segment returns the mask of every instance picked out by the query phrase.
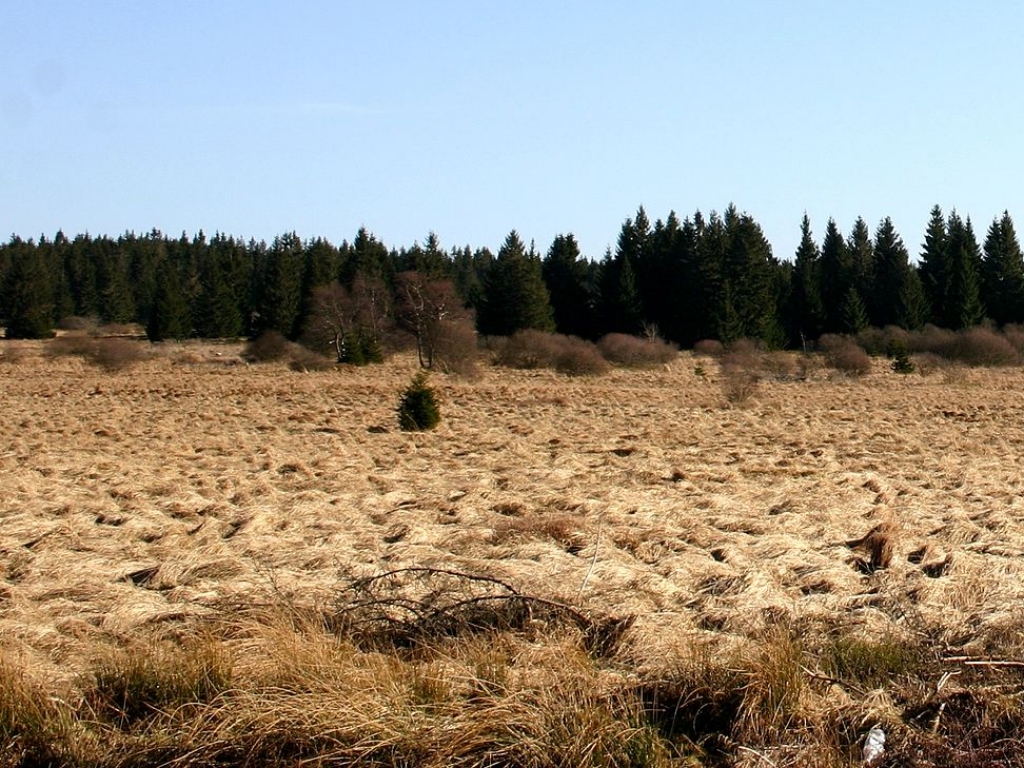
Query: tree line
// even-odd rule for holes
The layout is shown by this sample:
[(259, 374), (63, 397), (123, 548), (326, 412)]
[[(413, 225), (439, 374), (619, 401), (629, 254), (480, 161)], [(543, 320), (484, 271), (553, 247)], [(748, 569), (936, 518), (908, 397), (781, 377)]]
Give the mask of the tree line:
[(910, 330), (930, 324), (959, 331), (988, 321), (1000, 325), (1024, 322), (1024, 259), (1009, 212), (993, 220), (981, 245), (970, 220), (934, 207), (915, 262), (889, 217), (873, 230), (859, 217), (846, 236), (831, 218), (819, 243), (805, 214), (798, 248), (791, 259), (778, 259), (756, 219), (731, 205), (722, 213), (696, 213), (681, 220), (674, 212), (652, 224), (642, 206), (621, 225), (616, 245), (596, 261), (584, 257), (573, 234), (559, 234), (543, 254), (512, 230), (495, 253), (485, 247), (444, 249), (434, 232), (410, 247), (389, 248), (364, 228), (338, 246), (322, 238), (303, 240), (293, 231), (266, 241), (244, 240), (223, 234), (169, 237), (155, 229), (144, 235), (52, 237), (26, 240), (16, 235), (0, 246), (0, 318), (8, 338), (45, 338), (68, 317), (89, 317), (106, 324), (140, 323), (151, 340), (256, 337), (271, 330), (293, 340), (312, 334), (342, 358), (355, 352), (372, 355), (381, 335), (375, 325), (391, 317), (413, 332), (429, 356), (429, 323), (458, 317), (484, 335), (507, 335), (529, 328), (594, 339), (609, 333), (653, 334), (688, 348), (701, 339), (759, 339), (772, 348), (799, 347), (827, 333), (855, 333), (867, 327), (895, 325)]

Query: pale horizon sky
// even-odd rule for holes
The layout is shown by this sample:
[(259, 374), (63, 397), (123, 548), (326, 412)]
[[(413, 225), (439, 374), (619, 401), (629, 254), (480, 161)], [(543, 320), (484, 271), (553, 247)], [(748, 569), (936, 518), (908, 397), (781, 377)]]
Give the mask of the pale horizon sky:
[(971, 217), (979, 239), (1005, 209), (1024, 227), (1024, 159), (1017, 132), (1024, 121), (1024, 6), (1014, 3), (890, 2), (582, 2), (356, 1), (109, 0), (0, 0), (0, 237), (90, 233), (214, 231), (266, 241), (286, 231), (341, 243), (364, 226), (390, 247), (410, 246), (434, 230), (444, 246), (498, 247), (512, 228), (544, 253), (556, 235), (573, 232), (586, 256), (598, 260), (642, 204), (651, 221), (736, 206), (759, 221), (779, 258), (792, 258), (805, 211), (819, 244), (830, 216), (847, 235), (858, 215), (873, 229), (889, 215), (915, 258), (933, 205)]

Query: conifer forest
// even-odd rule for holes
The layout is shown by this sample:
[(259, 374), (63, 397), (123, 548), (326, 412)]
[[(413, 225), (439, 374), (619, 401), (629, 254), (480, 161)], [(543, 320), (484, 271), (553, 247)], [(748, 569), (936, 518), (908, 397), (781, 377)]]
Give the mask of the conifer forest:
[(799, 348), (824, 334), (853, 334), (869, 327), (898, 326), (909, 330), (931, 325), (958, 331), (985, 323), (1001, 326), (1024, 322), (1024, 260), (1009, 212), (994, 218), (981, 239), (970, 220), (934, 206), (920, 247), (907, 246), (888, 217), (872, 228), (860, 217), (845, 231), (832, 219), (816, 234), (805, 214), (795, 254), (775, 254), (756, 219), (731, 205), (722, 213), (696, 213), (681, 220), (674, 212), (652, 223), (643, 207), (622, 223), (615, 247), (596, 260), (583, 256), (572, 233), (559, 235), (544, 250), (512, 230), (497, 250), (467, 246), (445, 248), (433, 232), (412, 246), (389, 247), (364, 228), (339, 245), (286, 232), (268, 243), (221, 234), (171, 237), (155, 229), (145, 234), (22, 237), (14, 234), (0, 249), (0, 319), (8, 338), (46, 338), (70, 318), (89, 318), (105, 324), (140, 324), (151, 340), (255, 337), (272, 330), (290, 339), (309, 338), (328, 305), (338, 307), (343, 338), (366, 337), (383, 318), (409, 322), (410, 307), (422, 301), (454, 303), (482, 336), (501, 336), (532, 328), (593, 340), (608, 333), (653, 334), (686, 348), (703, 339), (756, 339), (769, 348)]

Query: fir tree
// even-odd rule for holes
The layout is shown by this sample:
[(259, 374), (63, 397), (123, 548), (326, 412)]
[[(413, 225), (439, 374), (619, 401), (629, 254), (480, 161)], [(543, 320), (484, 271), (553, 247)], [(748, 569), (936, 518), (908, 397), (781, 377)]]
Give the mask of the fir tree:
[(919, 261), (919, 272), (925, 297), (928, 303), (930, 322), (940, 325), (946, 324), (947, 318), (945, 307), (949, 280), (949, 255), (946, 224), (941, 208), (936, 204), (932, 209)]
[(875, 326), (895, 325), (908, 329), (917, 328), (924, 322), (926, 309), (924, 297), (919, 278), (910, 265), (908, 253), (890, 218), (885, 217), (876, 231), (874, 246), (875, 273), (873, 282), (872, 303), (868, 312)]
[(817, 339), (823, 331), (825, 311), (821, 291), (821, 268), (819, 251), (811, 236), (810, 221), (805, 212), (801, 225), (801, 239), (795, 255), (793, 274), (793, 285), (792, 300), (794, 312), (794, 328), (799, 336), (792, 341), (796, 342), (806, 339)]
[(149, 340), (156, 342), (172, 339), (182, 339), (191, 335), (192, 330), (190, 320), (189, 304), (183, 290), (180, 267), (167, 257), (157, 268), (156, 288), (149, 317), (145, 327)]
[(572, 233), (556, 236), (542, 263), (542, 275), (549, 293), (556, 329), (560, 333), (591, 339), (597, 333), (591, 270), (588, 262), (581, 258), (578, 245)]
[(850, 251), (840, 232), (834, 219), (829, 218), (821, 247), (820, 268), (821, 299), (824, 311), (824, 321), (823, 330), (828, 333), (842, 333), (848, 326), (843, 308), (851, 289), (856, 290), (855, 272)]
[(1002, 217), (994, 220), (988, 231), (984, 245), (983, 268), (983, 299), (992, 319), (999, 325), (1024, 322), (1024, 256), (1017, 238), (1013, 222), (1007, 210)]
[(534, 329), (553, 332), (555, 325), (548, 293), (543, 280), (540, 259), (527, 254), (525, 247), (517, 232), (513, 230), (507, 237), (492, 265), (488, 269), (483, 281), (483, 296), (478, 315), (478, 329), (484, 335), (510, 335), (521, 329)]
[(965, 222), (954, 211), (950, 214), (947, 224), (947, 259), (948, 271), (945, 295), (945, 326), (956, 331), (976, 326), (984, 319), (985, 311), (981, 301), (981, 283), (980, 279), (981, 263), (980, 252), (969, 217)]
[(3, 313), (6, 317), (6, 338), (46, 338), (53, 335), (53, 287), (40, 248), (13, 235), (7, 248), (10, 258), (10, 264), (5, 277), (2, 295), (4, 308)]
[(298, 323), (301, 298), (302, 276), (304, 263), (303, 246), (297, 235), (294, 232), (276, 237), (263, 259), (262, 267), (257, 276), (257, 297), (254, 308), (256, 317), (254, 336), (269, 330), (276, 331), (289, 338), (295, 338)]

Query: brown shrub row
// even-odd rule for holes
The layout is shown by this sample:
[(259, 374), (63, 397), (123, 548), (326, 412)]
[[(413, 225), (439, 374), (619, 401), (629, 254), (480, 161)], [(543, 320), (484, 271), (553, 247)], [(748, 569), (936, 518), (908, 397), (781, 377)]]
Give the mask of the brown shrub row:
[(506, 367), (525, 369), (549, 368), (570, 376), (592, 376), (606, 374), (612, 365), (633, 368), (647, 368), (667, 364), (678, 354), (678, 348), (657, 338), (651, 339), (619, 334), (608, 334), (596, 343), (575, 337), (532, 330), (522, 330), (507, 338), (489, 339), (488, 344), (492, 352), (495, 364)]

